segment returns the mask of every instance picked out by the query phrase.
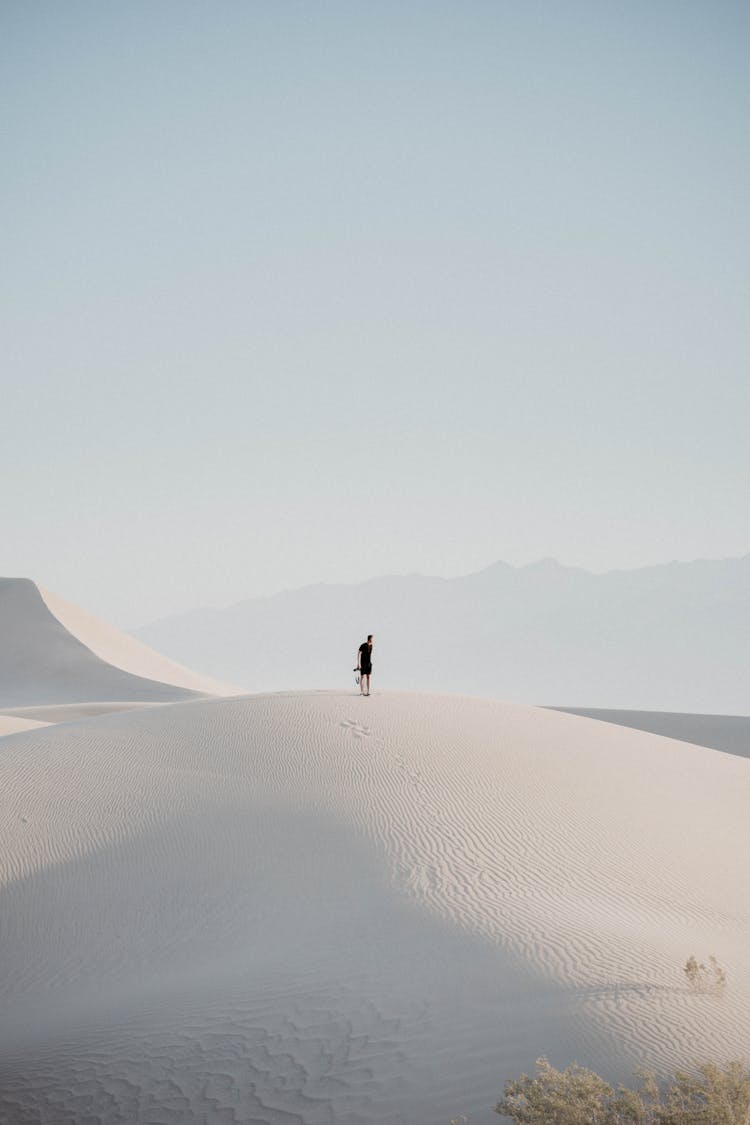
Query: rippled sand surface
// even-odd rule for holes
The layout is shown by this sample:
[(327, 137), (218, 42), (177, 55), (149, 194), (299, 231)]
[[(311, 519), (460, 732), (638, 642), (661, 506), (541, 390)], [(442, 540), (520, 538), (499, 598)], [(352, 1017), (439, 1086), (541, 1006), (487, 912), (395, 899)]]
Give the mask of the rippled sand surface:
[[(746, 1057), (750, 1039), (750, 892), (748, 888), (750, 761), (646, 733), (552, 711), (458, 697), (313, 693), (203, 700), (92, 717), (8, 735), (0, 743), (0, 877), (2, 884), (0, 1120), (27, 1122), (390, 1123), (431, 1124), (465, 1113), (488, 1124), (504, 1080), (544, 1053), (561, 1066), (575, 1058), (617, 1079), (641, 1063), (662, 1068), (704, 1058)], [(716, 956), (729, 977), (722, 993), (691, 991), (681, 968), (690, 953)]]

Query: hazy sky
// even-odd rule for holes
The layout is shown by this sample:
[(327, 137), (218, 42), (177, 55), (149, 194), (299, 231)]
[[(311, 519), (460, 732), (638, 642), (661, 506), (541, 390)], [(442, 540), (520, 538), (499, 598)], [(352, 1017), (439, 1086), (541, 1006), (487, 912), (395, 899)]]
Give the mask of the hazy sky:
[(289, 586), (414, 570), (451, 576), (500, 559), (520, 564), (548, 554), (593, 569), (750, 552), (750, 237), (747, 206), (750, 177), (750, 6), (747, 2), (464, 0), (417, 2), (33, 2), (0, 2), (2, 346), (0, 574), (24, 574), (126, 627), (198, 604), (222, 604)]

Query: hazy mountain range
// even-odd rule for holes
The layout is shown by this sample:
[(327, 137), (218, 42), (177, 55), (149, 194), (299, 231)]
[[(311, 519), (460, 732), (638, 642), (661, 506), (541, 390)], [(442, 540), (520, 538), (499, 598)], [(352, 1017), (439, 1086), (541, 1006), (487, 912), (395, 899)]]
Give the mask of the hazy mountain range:
[(472, 575), (451, 579), (420, 576), (382, 577), (354, 585), (317, 585), (239, 603), (224, 609), (200, 609), (162, 620), (134, 631), (137, 637), (180, 662), (253, 691), (337, 687), (351, 682), (357, 646), (369, 631), (375, 634), (373, 687), (459, 692), (518, 701), (555, 705), (746, 714), (750, 708), (750, 555), (738, 559), (693, 561), (595, 574), (548, 559), (519, 568), (500, 562)]

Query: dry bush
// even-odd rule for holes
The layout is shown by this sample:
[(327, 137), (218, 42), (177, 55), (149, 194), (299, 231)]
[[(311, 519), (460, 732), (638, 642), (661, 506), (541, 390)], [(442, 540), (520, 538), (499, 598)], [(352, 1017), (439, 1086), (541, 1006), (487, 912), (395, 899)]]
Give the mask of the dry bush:
[(750, 1125), (750, 1074), (736, 1061), (722, 1068), (712, 1063), (705, 1063), (698, 1067), (695, 1074), (677, 1071), (673, 1084), (665, 1092), (664, 1107), (658, 1120), (660, 1125)]
[(597, 1125), (606, 1121), (604, 1114), (606, 1105), (614, 1092), (606, 1082), (593, 1072), (574, 1063), (563, 1071), (556, 1070), (545, 1057), (536, 1061), (536, 1074), (533, 1078), (523, 1073), (518, 1079), (505, 1082), (504, 1097), (494, 1108), (498, 1114), (509, 1117), (519, 1125)]
[(557, 1070), (544, 1058), (537, 1060), (535, 1077), (522, 1074), (518, 1079), (505, 1082), (504, 1096), (495, 1107), (496, 1113), (510, 1118), (519, 1125), (750, 1125), (750, 1072), (734, 1061), (723, 1068), (711, 1063), (701, 1065), (694, 1073), (678, 1072), (662, 1094), (653, 1074), (644, 1071), (640, 1075), (640, 1085), (634, 1089), (620, 1086), (616, 1092), (596, 1073), (574, 1064), (563, 1070)]
[(698, 962), (695, 956), (691, 954), (686, 963), (683, 970), (692, 988), (699, 992), (705, 993), (722, 991), (726, 983), (726, 973), (713, 955), (710, 956), (708, 965), (702, 962)]

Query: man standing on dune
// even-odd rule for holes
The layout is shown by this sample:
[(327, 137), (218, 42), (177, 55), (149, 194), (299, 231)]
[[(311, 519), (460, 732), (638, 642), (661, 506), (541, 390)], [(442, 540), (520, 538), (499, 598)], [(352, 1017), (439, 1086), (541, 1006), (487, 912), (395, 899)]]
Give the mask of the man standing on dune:
[[(373, 635), (369, 634), (366, 641), (359, 646), (357, 661), (357, 669), (360, 674), (360, 694), (369, 696), (370, 692), (370, 680), (372, 669), (372, 651)], [(367, 682), (367, 689), (365, 692), (365, 678)]]

